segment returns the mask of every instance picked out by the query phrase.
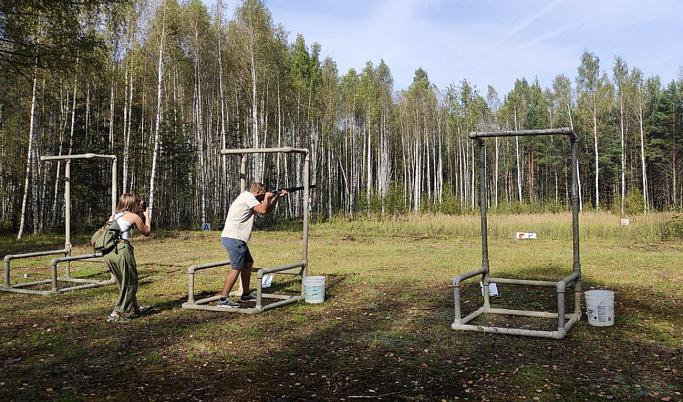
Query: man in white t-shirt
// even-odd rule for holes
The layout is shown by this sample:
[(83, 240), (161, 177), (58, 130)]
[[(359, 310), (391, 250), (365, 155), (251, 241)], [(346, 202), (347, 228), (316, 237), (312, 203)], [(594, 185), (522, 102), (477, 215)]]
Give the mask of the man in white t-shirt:
[(243, 288), (245, 292), (240, 298), (241, 301), (247, 301), (255, 298), (249, 290), (250, 276), (254, 261), (247, 245), (251, 235), (255, 213), (263, 215), (272, 211), (275, 207), (280, 197), (287, 194), (287, 190), (282, 190), (276, 194), (272, 192), (266, 192), (265, 187), (262, 183), (253, 182), (248, 190), (239, 195), (230, 206), (223, 230), (221, 234), (221, 241), (229, 255), (231, 268), (227, 275), (220, 299), (216, 305), (220, 307), (239, 307), (239, 304), (228, 299), (229, 293), (240, 274)]

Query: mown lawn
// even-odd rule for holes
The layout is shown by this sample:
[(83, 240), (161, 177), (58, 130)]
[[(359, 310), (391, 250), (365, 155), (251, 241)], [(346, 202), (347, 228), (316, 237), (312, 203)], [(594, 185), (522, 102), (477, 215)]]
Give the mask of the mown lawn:
[[(216, 232), (162, 232), (149, 239), (134, 238), (141, 280), (139, 301), (156, 306), (152, 314), (119, 324), (105, 322), (118, 294), (114, 286), (43, 297), (0, 292), (0, 400), (273, 400), (539, 400), (683, 400), (683, 245), (680, 240), (658, 241), (657, 230), (668, 216), (633, 219), (630, 227), (620, 227), (618, 218), (597, 214), (582, 215), (581, 257), (584, 289), (597, 287), (615, 290), (616, 324), (606, 328), (588, 326), (584, 316), (563, 341), (452, 331), (453, 297), (450, 285), (453, 276), (478, 268), (481, 260), (480, 241), (477, 236), (478, 217), (418, 217), (390, 220), (337, 220), (311, 226), (308, 274), (326, 276), (326, 302), (315, 306), (302, 303), (252, 315), (183, 310), (179, 307), (187, 298), (187, 266), (227, 259)], [(491, 216), (490, 260), (493, 275), (558, 280), (571, 271), (571, 248), (568, 215)], [(301, 236), (295, 224), (274, 230), (256, 232), (250, 245), (258, 266), (269, 267), (300, 260)], [(494, 303), (536, 309), (553, 308), (553, 290), (500, 285), (501, 295)], [(13, 261), (12, 282), (27, 281), (49, 276), (49, 258)], [(59, 238), (33, 237), (18, 243), (8, 237), (0, 240), (2, 254), (61, 247)], [(196, 291), (213, 295), (222, 285), (224, 269), (201, 271)], [(498, 324), (550, 329), (553, 320), (496, 319)], [(101, 266), (74, 265), (74, 276), (108, 277)], [(479, 285), (474, 281), (465, 284), (466, 308), (480, 304)], [(299, 289), (290, 277), (277, 277), (273, 286), (286, 292)], [(512, 241), (516, 230), (538, 231), (539, 241)], [(81, 245), (74, 254), (89, 252)]]

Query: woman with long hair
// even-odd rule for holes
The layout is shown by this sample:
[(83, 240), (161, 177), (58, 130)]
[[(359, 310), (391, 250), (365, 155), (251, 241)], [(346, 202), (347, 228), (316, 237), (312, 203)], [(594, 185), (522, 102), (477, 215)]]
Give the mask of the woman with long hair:
[[(139, 305), (136, 296), (138, 285), (138, 275), (133, 246), (130, 243), (130, 230), (134, 225), (142, 235), (149, 237), (151, 233), (149, 212), (144, 201), (139, 200), (134, 194), (122, 194), (118, 201), (115, 214), (110, 217), (110, 221), (116, 220), (121, 230), (120, 239), (115, 249), (104, 256), (104, 260), (116, 280), (119, 290), (119, 297), (114, 309), (108, 317), (108, 321), (124, 321), (128, 319), (124, 316), (131, 314), (138, 315), (147, 311), (152, 307)], [(144, 220), (137, 213), (142, 212)]]

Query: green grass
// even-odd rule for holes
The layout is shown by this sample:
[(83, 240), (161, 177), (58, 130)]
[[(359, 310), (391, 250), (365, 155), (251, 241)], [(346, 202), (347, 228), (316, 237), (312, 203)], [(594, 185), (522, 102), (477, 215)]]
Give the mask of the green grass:
[[(446, 237), (476, 238), (480, 236), (481, 220), (479, 215), (460, 215), (456, 216), (423, 214), (394, 217), (349, 220), (351, 219), (337, 218), (316, 226), (316, 232), (328, 233), (342, 230), (351, 237), (384, 236), (431, 239)], [(621, 226), (620, 217), (608, 212), (589, 212), (580, 214), (580, 240), (613, 239), (651, 241), (661, 240), (665, 222), (671, 221), (672, 213), (653, 213), (630, 217), (630, 226)], [(526, 215), (489, 214), (487, 226), (489, 239), (513, 239), (517, 231), (536, 232), (541, 239), (558, 240), (572, 240), (572, 218), (569, 212)]]
[[(352, 221), (341, 219), (313, 224), (310, 232), (309, 275), (326, 275), (326, 302), (318, 305), (297, 304), (254, 315), (217, 313), (180, 309), (187, 296), (187, 266), (227, 259), (217, 232), (165, 232), (133, 239), (141, 281), (138, 296), (142, 304), (155, 304), (155, 313), (118, 326), (104, 321), (117, 296), (115, 285), (45, 297), (0, 293), (0, 362), (4, 368), (0, 386), (0, 400), (202, 399), (207, 400), (338, 400), (361, 396), (396, 400), (515, 399), (566, 400), (630, 399), (681, 400), (683, 333), (683, 297), (683, 246), (680, 241), (662, 241), (658, 229), (670, 218), (664, 214), (632, 217), (630, 227), (621, 227), (618, 217), (608, 214), (583, 214), (581, 218), (581, 258), (584, 288), (603, 287), (615, 290), (616, 324), (611, 328), (590, 327), (583, 319), (560, 341), (453, 331), (452, 277), (481, 266), (479, 218), (429, 215), (393, 219)], [(559, 280), (571, 272), (572, 252), (569, 214), (490, 215), (490, 272), (496, 276)], [(287, 228), (256, 232), (250, 245), (257, 266), (269, 267), (301, 260), (301, 234), (292, 223)], [(494, 303), (529, 308), (553, 308), (553, 289), (501, 286), (503, 296)], [(49, 258), (13, 261), (12, 282), (49, 277)], [(225, 269), (202, 270), (196, 277), (196, 293), (215, 294), (223, 285)], [(31, 237), (20, 242), (1, 237), (2, 249), (14, 253), (36, 250), (56, 242), (56, 238)], [(464, 308), (473, 309), (481, 303), (476, 279), (463, 285)], [(273, 286), (283, 291), (298, 291), (299, 285), (288, 277), (276, 277)], [(87, 276), (100, 272), (96, 266), (73, 264), (73, 276)], [(539, 241), (514, 241), (515, 231), (537, 231)], [(552, 320), (520, 320), (521, 325), (553, 327)], [(494, 320), (502, 326), (518, 323), (503, 316)], [(84, 236), (74, 254), (87, 253)]]

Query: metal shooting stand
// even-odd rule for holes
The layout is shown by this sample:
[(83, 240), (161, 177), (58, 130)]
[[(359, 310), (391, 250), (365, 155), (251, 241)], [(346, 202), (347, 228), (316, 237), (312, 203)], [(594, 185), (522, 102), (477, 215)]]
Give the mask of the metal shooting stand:
[[(568, 128), (555, 129), (492, 132), (470, 132), (469, 137), (479, 143), (480, 166), (479, 171), (481, 223), (482, 239), (482, 268), (453, 278), (455, 320), (451, 326), (455, 330), (463, 330), (558, 339), (564, 338), (571, 327), (580, 320), (581, 314), (581, 273), (579, 251), (578, 165), (577, 158), (578, 148), (577, 139), (572, 129)], [(485, 137), (540, 136), (544, 135), (567, 135), (571, 142), (571, 159), (572, 173), (571, 196), (573, 235), (573, 273), (565, 278), (556, 282), (551, 281), (498, 278), (489, 276), (489, 265), (487, 235), (487, 198)], [(537, 286), (547, 286), (556, 288), (558, 305), (557, 312), (534, 311), (492, 308), (490, 304), (489, 287), (490, 282), (503, 284)], [(467, 324), (481, 315), (485, 313), (557, 319), (557, 330), (549, 331)], [(483, 284), (484, 302), (483, 306), (463, 318), (461, 313), (460, 292), (460, 285), (464, 280), (478, 276), (481, 275)], [(567, 287), (574, 287), (574, 313), (565, 314), (565, 294)]]
[[(257, 273), (257, 284), (256, 305), (252, 308), (226, 308), (208, 304), (219, 300), (220, 295), (213, 296), (195, 301), (195, 275), (202, 270), (230, 265), (230, 261), (193, 265), (188, 268), (188, 301), (182, 304), (182, 308), (191, 309), (227, 312), (252, 314), (304, 300), (303, 278), (307, 277), (308, 227), (309, 178), (310, 164), (309, 150), (289, 147), (280, 148), (242, 149), (221, 149), (221, 155), (239, 155), (241, 159), (240, 178), (240, 188), (243, 193), (246, 189), (246, 159), (248, 154), (276, 153), (297, 154), (304, 154), (303, 177), (303, 248), (301, 261), (270, 268), (261, 268), (253, 267), (252, 271)], [(290, 295), (263, 293), (262, 288), (263, 276), (267, 274), (286, 274), (300, 276), (302, 281), (300, 295)], [(279, 301), (265, 305), (263, 303), (263, 298), (279, 299)], [(241, 280), (238, 281), (241, 289)]]
[[(71, 256), (72, 249), (71, 238), (71, 161), (78, 159), (103, 159), (112, 161), (111, 175), (112, 179), (111, 190), (112, 188), (111, 205), (112, 215), (115, 211), (117, 198), (117, 176), (116, 171), (117, 157), (113, 155), (103, 155), (88, 153), (87, 154), (56, 156), (42, 156), (40, 161), (66, 161), (64, 182), (65, 222), (65, 249), (10, 255), (4, 256), (5, 278), (5, 284), (0, 287), (0, 291), (29, 294), (50, 295), (75, 290), (114, 284), (115, 280), (111, 278), (104, 281), (75, 278), (71, 278), (71, 262), (77, 261), (94, 262), (103, 262), (99, 253), (94, 253), (75, 256)], [(11, 285), (10, 278), (10, 264), (12, 260), (60, 254), (64, 254), (64, 257), (54, 258), (50, 263), (52, 278), (47, 279)], [(58, 263), (66, 262), (66, 277), (58, 277), (57, 272)], [(25, 288), (51, 283), (51, 289), (43, 291)], [(58, 288), (58, 281), (69, 282), (77, 285), (74, 286)]]

